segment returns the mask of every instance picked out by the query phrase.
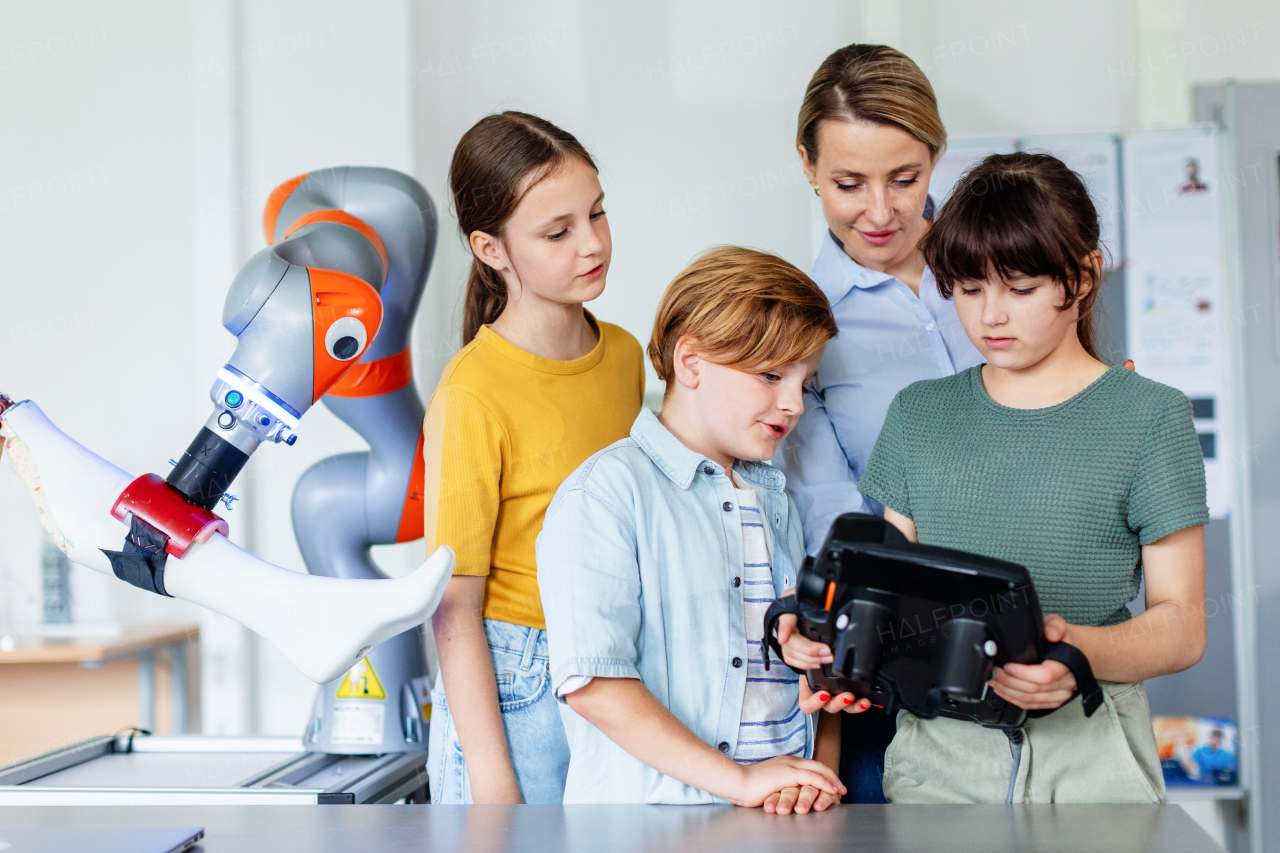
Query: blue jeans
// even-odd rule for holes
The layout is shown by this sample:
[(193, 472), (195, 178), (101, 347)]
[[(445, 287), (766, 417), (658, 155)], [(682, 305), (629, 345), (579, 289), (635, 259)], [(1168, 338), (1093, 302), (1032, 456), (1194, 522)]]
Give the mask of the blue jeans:
[[(500, 707), (510, 758), (525, 803), (560, 804), (563, 798), (569, 762), (569, 750), (556, 701), (550, 687), (548, 643), (545, 631), (485, 618), (484, 625), (496, 676)], [(427, 766), (432, 804), (471, 804), (472, 798), (466, 764), (439, 675), (433, 689)]]
[(857, 714), (842, 714), (842, 733), (839, 776), (848, 791), (841, 801), (846, 803), (886, 803), (882, 786), (886, 751), (896, 732), (896, 712), (888, 713), (876, 707)]

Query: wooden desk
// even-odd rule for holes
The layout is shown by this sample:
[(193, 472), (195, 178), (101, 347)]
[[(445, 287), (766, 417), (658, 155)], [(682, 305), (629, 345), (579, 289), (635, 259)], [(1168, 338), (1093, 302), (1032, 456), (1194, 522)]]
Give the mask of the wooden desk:
[[(132, 628), (114, 636), (15, 636), (0, 638), (0, 760), (0, 765), (98, 734), (108, 734), (128, 725), (180, 734), (187, 730), (190, 657), (198, 642), (198, 624), (168, 624)], [(170, 699), (165, 709), (158, 700), (162, 682)], [(131, 681), (136, 682), (136, 704), (129, 698)]]

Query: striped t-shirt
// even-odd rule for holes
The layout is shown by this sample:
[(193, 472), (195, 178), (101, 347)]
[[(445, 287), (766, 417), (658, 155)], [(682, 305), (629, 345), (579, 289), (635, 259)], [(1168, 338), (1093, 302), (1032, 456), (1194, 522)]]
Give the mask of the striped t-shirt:
[(782, 755), (804, 756), (806, 745), (806, 720), (798, 707), (798, 678), (787, 666), (773, 665), (767, 672), (763, 665), (763, 619), (768, 608), (775, 600), (771, 563), (763, 522), (755, 491), (749, 486), (743, 489), (735, 483), (742, 523), (744, 564), (743, 576), (745, 630), (748, 643), (748, 669), (735, 760), (742, 764), (754, 763)]

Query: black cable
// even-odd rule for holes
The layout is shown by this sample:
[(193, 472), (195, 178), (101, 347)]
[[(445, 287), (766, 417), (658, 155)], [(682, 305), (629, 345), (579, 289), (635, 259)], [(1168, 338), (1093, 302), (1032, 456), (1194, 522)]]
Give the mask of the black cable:
[(1012, 769), (1006, 799), (1006, 804), (1012, 804), (1021, 762), (1022, 747), (1024, 742), (1024, 731), (1020, 728), (1011, 730), (1004, 730), (1010, 742), (1013, 759)]
[(112, 747), (114, 752), (114, 738), (118, 738), (127, 732), (128, 734), (128, 739), (123, 753), (131, 753), (133, 746), (133, 740), (136, 735), (151, 736), (152, 732), (142, 728), (131, 726), (117, 731), (113, 737)]

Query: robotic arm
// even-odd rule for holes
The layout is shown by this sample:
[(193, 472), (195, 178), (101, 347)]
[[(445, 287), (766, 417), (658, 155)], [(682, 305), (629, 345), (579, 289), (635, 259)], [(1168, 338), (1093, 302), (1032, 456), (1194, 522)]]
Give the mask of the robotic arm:
[(121, 551), (107, 551), (115, 575), (130, 584), (165, 595), (164, 572), (169, 555), (181, 559), (193, 543), (203, 543), (215, 532), (228, 533), (227, 524), (211, 512), (261, 443), (295, 444), (302, 415), (345, 375), (377, 337), (384, 313), (380, 294), (389, 268), (387, 249), (378, 234), (362, 220), (338, 209), (311, 212), (294, 222), (281, 241), (252, 256), (233, 281), (224, 306), (222, 325), (239, 340), (230, 361), (218, 371), (210, 393), (214, 410), (166, 479), (149, 474), (132, 481), (112, 507), (112, 515), (131, 528)]
[[(0, 433), (50, 535), (73, 561), (156, 593), (182, 598), (227, 615), (268, 638), (313, 681), (331, 681), (386, 639), (419, 625), (435, 608), (452, 571), (452, 551), (443, 547), (411, 575), (392, 581), (371, 574), (353, 578), (303, 576), (262, 561), (228, 541), (229, 525), (212, 511), (257, 448), (264, 442), (294, 445), (303, 415), (358, 365), (360, 381), (385, 372), (388, 361), (405, 362), (407, 336), (434, 245), (435, 217), (429, 197), (413, 179), (389, 170), (340, 168), (304, 175), (277, 188), (268, 203), (264, 226), (270, 245), (249, 260), (232, 283), (223, 312), (223, 323), (239, 343), (211, 386), (212, 413), (168, 476), (132, 477), (61, 433), (35, 404), (0, 398)], [(401, 450), (393, 461), (402, 472), (397, 517), (410, 511), (412, 457)], [(416, 436), (402, 437), (397, 446), (417, 447)], [(320, 205), (327, 195), (347, 203)], [(296, 209), (284, 220), (279, 215), (290, 203)], [(397, 238), (390, 252), (382, 234)], [(129, 528), (120, 548), (121, 522)], [(348, 495), (353, 508), (364, 495)], [(294, 194), (305, 181), (312, 191)], [(406, 370), (397, 375), (411, 388)], [(415, 415), (420, 433), (421, 402)]]

